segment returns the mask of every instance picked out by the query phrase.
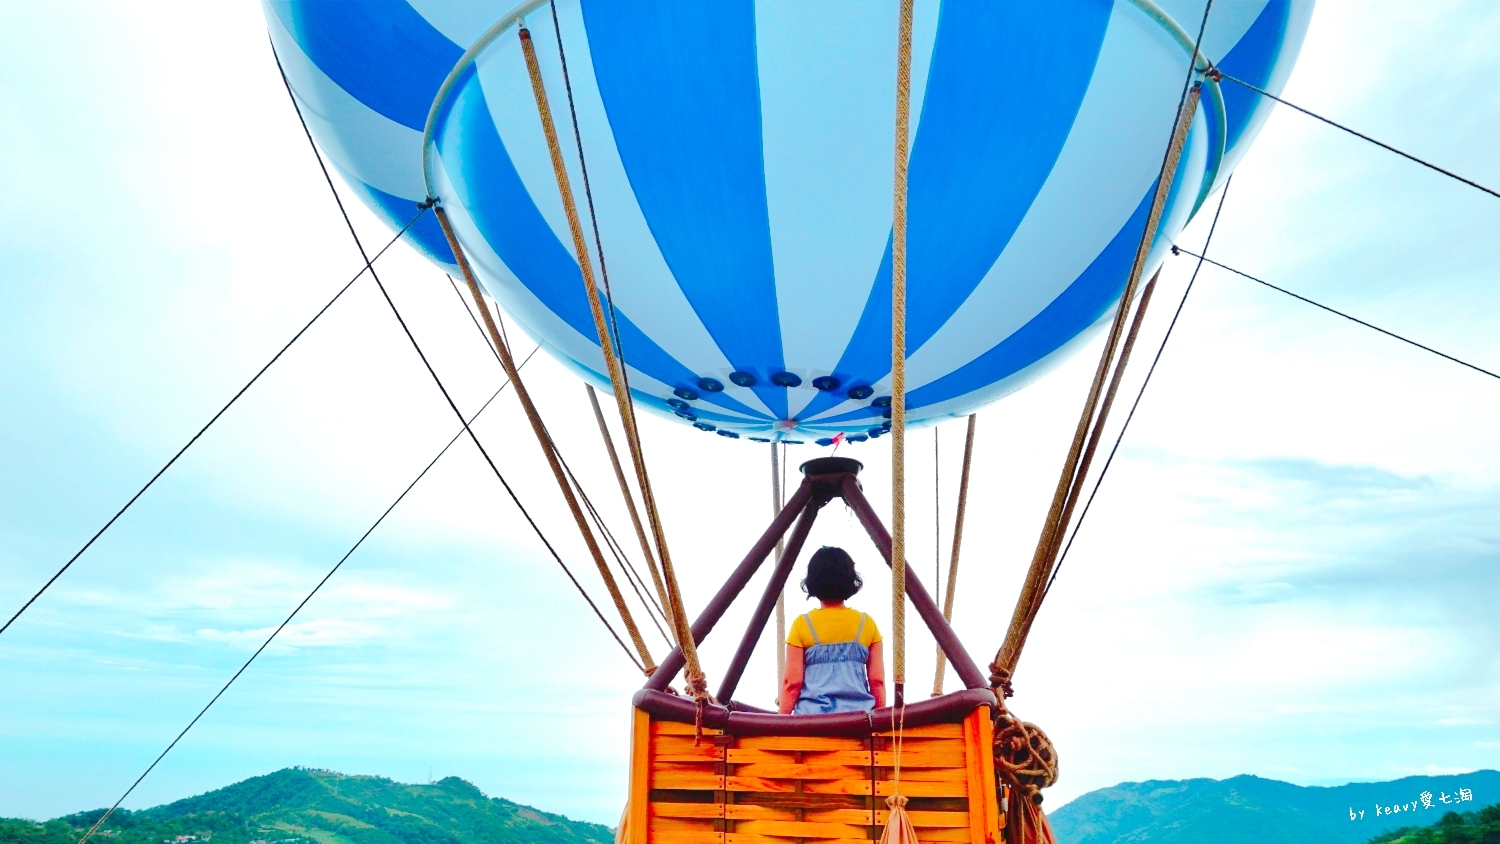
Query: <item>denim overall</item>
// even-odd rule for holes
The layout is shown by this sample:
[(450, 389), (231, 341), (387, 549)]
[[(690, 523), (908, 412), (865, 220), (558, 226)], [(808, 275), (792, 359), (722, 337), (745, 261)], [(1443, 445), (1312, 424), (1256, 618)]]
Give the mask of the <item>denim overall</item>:
[(867, 711), (874, 709), (875, 700), (870, 692), (866, 664), (870, 654), (869, 648), (859, 642), (867, 616), (863, 612), (854, 642), (822, 643), (814, 628), (809, 614), (803, 616), (815, 643), (804, 653), (804, 679), (800, 695), (793, 709), (794, 714), (820, 714)]

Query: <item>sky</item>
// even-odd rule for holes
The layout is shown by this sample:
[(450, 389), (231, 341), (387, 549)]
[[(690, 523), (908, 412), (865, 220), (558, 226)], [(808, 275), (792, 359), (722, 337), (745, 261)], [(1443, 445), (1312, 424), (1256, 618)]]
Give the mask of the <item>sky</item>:
[[(1012, 710), (1050, 733), (1063, 766), (1047, 806), (1120, 781), (1250, 774), (1318, 786), (1500, 766), (1500, 446), (1500, 383), (1208, 266), (1202, 271), (1121, 452), (1035, 626), (1017, 672)], [(8, 617), (361, 266), (276, 75), (258, 4), (5, 3), (0, 8), (0, 610)], [(374, 285), (364, 278), (0, 640), (0, 816), (44, 818), (111, 804), (458, 429)], [(624, 800), (630, 696), (642, 679), (579, 600), (471, 445), (461, 440), (124, 805), (144, 808), (294, 764), (419, 782), (456, 774), (498, 797), (612, 824)], [(1209, 254), (1216, 259), (1493, 370), (1500, 368), (1499, 201), (1284, 109), (1274, 113), (1234, 177)], [(1500, 7), (1489, 2), (1321, 2), (1285, 97), (1489, 185), (1499, 185)], [(1047, 378), (980, 413), (954, 625), (981, 663), (998, 647), (1098, 352), (1097, 341)], [(641, 430), (689, 609), (702, 606), (770, 517), (768, 446), (705, 436), (650, 416)], [(472, 413), (500, 384), (502, 375), (446, 278), (402, 246), (376, 266), (458, 405)], [(520, 411), (508, 390), (474, 426), (529, 509), (595, 597), (604, 594)], [(564, 453), (618, 535), (630, 532), (580, 382), (541, 353), (524, 374)], [(948, 544), (964, 434), (960, 421), (911, 434), (911, 564), (931, 582), (935, 517)], [(832, 505), (809, 542), (849, 546), (869, 581), (858, 601), (889, 629), (889, 579), (850, 514)], [(1139, 348), (1154, 351), (1193, 268), (1184, 257), (1169, 261)], [(865, 487), (878, 510), (889, 512), (889, 439), (841, 449), (865, 463)], [(774, 659), (763, 645), (742, 682), (740, 698), (767, 705), (775, 692)], [(932, 674), (932, 640), (915, 630), (909, 678), (920, 689)], [(703, 649), (711, 684), (737, 638), (727, 632)], [(388, 231), (357, 206), (353, 220), (367, 244), (384, 244)], [(1207, 215), (1178, 240), (1198, 252)], [(741, 628), (749, 608), (739, 606), (720, 630)]]

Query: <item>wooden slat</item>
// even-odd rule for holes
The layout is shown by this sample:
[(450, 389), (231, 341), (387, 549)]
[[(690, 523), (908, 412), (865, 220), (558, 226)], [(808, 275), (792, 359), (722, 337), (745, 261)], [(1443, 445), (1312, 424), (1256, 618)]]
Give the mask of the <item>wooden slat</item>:
[(671, 832), (690, 832), (715, 831), (715, 822), (718, 818), (710, 819), (687, 819), (655, 816), (651, 818), (647, 824), (654, 838), (658, 833)]
[(712, 773), (715, 769), (715, 764), (713, 760), (705, 761), (696, 760), (691, 762), (682, 762), (664, 761), (653, 757), (651, 767), (652, 773), (683, 772), (687, 773), (696, 772), (707, 772)]
[[(905, 738), (945, 738), (960, 739), (964, 736), (962, 723), (953, 723), (951, 724), (935, 724), (904, 728), (901, 732)], [(881, 737), (893, 737), (897, 735), (896, 731), (882, 731), (875, 734)]]
[[(722, 844), (791, 844), (795, 840), (790, 838), (747, 833), (727, 833)], [(826, 842), (833, 844), (847, 842), (866, 842), (866, 844), (872, 839), (866, 835), (859, 838), (839, 839), (802, 839), (807, 844), (822, 844)], [(689, 842), (661, 842), (661, 844), (689, 844)]]
[(823, 823), (803, 821), (741, 821), (736, 824), (735, 833), (787, 837), (827, 839), (860, 839), (869, 840), (869, 831), (866, 826), (834, 823)]
[(865, 740), (856, 738), (801, 736), (757, 736), (739, 738), (735, 744), (739, 748), (769, 750), (810, 751), (867, 750)]
[[(909, 797), (967, 797), (967, 784), (963, 782), (932, 782), (910, 781), (903, 779), (900, 788), (902, 794)], [(795, 791), (795, 781), (729, 775), (726, 779), (726, 788), (730, 791), (747, 792), (791, 793)], [(867, 779), (847, 780), (811, 781), (804, 783), (804, 792), (810, 794), (869, 795), (871, 782)], [(889, 796), (895, 792), (895, 784), (889, 780), (876, 782), (878, 796)]]
[[(709, 829), (701, 832), (675, 831), (651, 832), (650, 844), (723, 844), (723, 833)], [(788, 844), (783, 841), (779, 844)]]
[(825, 780), (840, 779), (862, 779), (867, 782), (870, 777), (869, 769), (823, 764), (765, 763), (739, 764), (735, 772), (735, 776), (780, 779)]
[[(903, 768), (948, 768), (965, 769), (966, 756), (963, 746), (945, 744), (940, 748), (929, 747), (920, 749), (904, 748), (900, 756)], [(867, 767), (871, 764), (871, 753), (867, 750), (842, 750), (836, 751), (806, 752), (802, 761), (807, 764), (828, 764)], [(727, 749), (727, 760), (733, 764), (766, 763), (788, 763), (794, 761), (790, 751), (773, 751), (735, 747)], [(896, 759), (895, 751), (876, 751), (873, 763), (884, 768), (894, 766)], [(657, 752), (660, 757), (667, 752), (659, 747)]]
[[(968, 782), (968, 775), (965, 768), (911, 768), (903, 765), (900, 777), (901, 782), (913, 781), (932, 782)], [(895, 780), (894, 768), (879, 768), (877, 774), (877, 778), (883, 780), (888, 779)], [(868, 768), (865, 775), (868, 779)]]
[(726, 817), (736, 821), (759, 820), (768, 820), (791, 821), (798, 820), (796, 809), (765, 806), (752, 804), (730, 803), (725, 806)]
[[(961, 842), (961, 844), (969, 844), (974, 841), (970, 829), (966, 827), (949, 829), (937, 828), (931, 828), (919, 831), (917, 840), (923, 844), (930, 842)], [(976, 844), (985, 844), (983, 839)]]
[(716, 790), (722, 787), (723, 777), (710, 771), (653, 771), (651, 775), (651, 788), (676, 789)]
[[(969, 814), (965, 812), (941, 812), (909, 811), (908, 815), (915, 827), (964, 828), (969, 827)], [(870, 824), (871, 813), (867, 810), (853, 809), (832, 809), (830, 810), (808, 810), (803, 820), (852, 824)], [(875, 824), (884, 826), (890, 812), (884, 808), (875, 812)]]
[(650, 781), (651, 721), (649, 714), (639, 709), (634, 709), (632, 721), (632, 755), (630, 773), (629, 793), (625, 815), (625, 834), (622, 838), (622, 844), (648, 844), (648, 818)]
[(724, 816), (724, 808), (723, 804), (705, 803), (651, 803), (650, 816), (653, 821), (658, 818), (679, 818), (718, 819)]
[[(900, 784), (900, 792), (907, 797), (968, 797), (967, 782), (961, 777), (954, 781), (923, 781), (903, 779)], [(790, 780), (730, 775), (725, 778), (725, 787), (728, 791), (786, 793), (795, 792), (797, 781)], [(828, 794), (869, 795), (871, 785), (869, 779), (851, 778), (821, 781), (817, 780), (803, 781), (803, 790), (810, 794)], [(878, 796), (889, 796), (897, 792), (894, 781), (883, 780), (876, 783)]]
[[(695, 734), (695, 725), (670, 721), (653, 721), (651, 725), (652, 735), (685, 735), (692, 738)], [(704, 736), (722, 735), (722, 731), (705, 727), (701, 730)]]

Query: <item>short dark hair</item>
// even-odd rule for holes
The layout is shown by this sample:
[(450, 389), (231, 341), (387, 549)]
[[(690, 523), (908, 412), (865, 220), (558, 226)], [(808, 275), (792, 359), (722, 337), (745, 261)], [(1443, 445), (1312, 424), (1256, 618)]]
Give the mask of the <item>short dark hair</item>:
[(853, 560), (847, 552), (838, 547), (824, 546), (814, 553), (809, 560), (806, 578), (801, 583), (802, 590), (811, 597), (826, 601), (844, 601), (856, 594), (863, 587), (863, 582), (857, 571)]

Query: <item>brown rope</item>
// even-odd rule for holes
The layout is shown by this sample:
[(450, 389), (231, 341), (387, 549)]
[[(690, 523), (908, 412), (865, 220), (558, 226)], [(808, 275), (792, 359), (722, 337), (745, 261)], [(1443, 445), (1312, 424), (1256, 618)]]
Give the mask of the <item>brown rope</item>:
[[(595, 391), (592, 386), (585, 384), (590, 403), (630, 517), (660, 601), (660, 605), (665, 608), (670, 606), (659, 568), (652, 550), (625, 475)], [(669, 637), (674, 643), (676, 637)]]
[[(1105, 384), (1125, 332), (1125, 323), (1150, 251), (1201, 93), (1201, 84), (1193, 84), (1180, 110), (1158, 180), (1149, 215), (1117, 310), (1069, 450), (1025, 581), (1003, 644), (991, 666), (991, 685), (1007, 696), (1011, 695), (1010, 681), (1031, 626), (1039, 609), (1046, 581), (1055, 563), (1066, 518), (1070, 516), (1082, 482), (1079, 466), (1084, 459), (1085, 441), (1097, 412), (1106, 417), (1125, 362), (1110, 379), (1109, 395), (1105, 397)], [(1134, 323), (1137, 329), (1149, 298), (1144, 295)]]
[[(966, 512), (966, 505), (977, 419), (977, 414), (969, 414), (959, 490), (957, 501), (952, 546), (943, 610), (944, 619), (951, 622), (955, 595), (962, 537)], [(942, 694), (946, 661), (946, 654), (939, 644), (937, 649), (934, 686), (932, 696), (936, 697)]]
[(904, 702), (905, 654), (905, 464), (906, 317), (907, 177), (909, 150), (910, 75), (913, 0), (902, 0), (899, 17), (895, 134), (892, 247), (892, 487), (893, 504), (892, 527), (892, 611), (894, 704), (900, 707)]
[(707, 696), (707, 687), (691, 632), (640, 446), (633, 405), (609, 331), (599, 290), (594, 278), (592, 264), (560, 146), (530, 31), (523, 24), (518, 31), (538, 112), (577, 257), (604, 359), (626, 435), (648, 519), (653, 533), (668, 600), (668, 614), (684, 656), (688, 691), (701, 703)]
[[(779, 696), (780, 683), (785, 675), (786, 647), (786, 617), (785, 588), (777, 596), (776, 608), (775, 647), (777, 670), (777, 687)], [(771, 461), (773, 518), (779, 514), (784, 505), (781, 460), (777, 449), (785, 449), (781, 444), (773, 442), (771, 446)], [(775, 555), (775, 562), (779, 565), (784, 553), (784, 537), (778, 537)]]
[(648, 675), (654, 671), (656, 666), (610, 569), (564, 472), (535, 404), (521, 379), (509, 346), (504, 341), (486, 304), (471, 266), (455, 235), (445, 210), (438, 205), (434, 210), (448, 244), (453, 253), (507, 376), (514, 386), (516, 394), (582, 536), (639, 655)]

